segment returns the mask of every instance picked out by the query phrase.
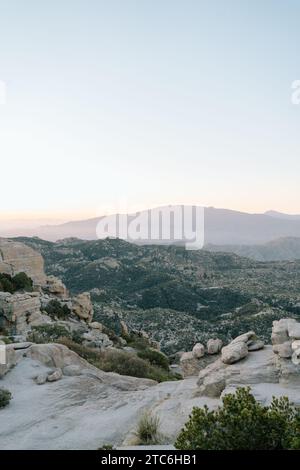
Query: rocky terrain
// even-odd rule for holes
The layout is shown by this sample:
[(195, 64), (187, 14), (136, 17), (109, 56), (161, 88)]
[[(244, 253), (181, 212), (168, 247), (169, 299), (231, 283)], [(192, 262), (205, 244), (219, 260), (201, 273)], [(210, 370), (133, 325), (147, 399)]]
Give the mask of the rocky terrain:
[(61, 278), (73, 295), (86, 291), (90, 292), (96, 319), (120, 335), (120, 319), (124, 320), (132, 329), (144, 329), (154, 340), (160, 342), (162, 350), (170, 354), (180, 350), (188, 350), (197, 342), (205, 342), (212, 337), (219, 337), (225, 342), (249, 329), (260, 331), (263, 339), (268, 340), (271, 333), (272, 322), (286, 316), (297, 318), (300, 311), (300, 261), (260, 262), (241, 257), (231, 253), (212, 253), (204, 250), (196, 251), (187, 251), (183, 248), (174, 246), (139, 246), (115, 239), (88, 241), (73, 239), (64, 240), (54, 243), (35, 238), (21, 238), (20, 240), (41, 253), (45, 260), (45, 268), (47, 273)]
[[(190, 352), (187, 341), (185, 351), (178, 351), (168, 360), (159, 350), (159, 346), (143, 331), (134, 331), (118, 316), (121, 330), (120, 337), (95, 320), (90, 294), (74, 289), (71, 294), (59, 278), (44, 273), (42, 257), (20, 242), (1, 240), (0, 245), (2, 260), (5, 271), (1, 273), (0, 312), (1, 327), (0, 342), (0, 390), (6, 389), (13, 395), (10, 403), (0, 410), (0, 449), (96, 449), (105, 445), (126, 446), (140, 444), (137, 428), (141, 416), (146, 412), (159, 417), (160, 439), (163, 445), (172, 445), (194, 406), (216, 408), (223, 396), (241, 386), (250, 386), (255, 397), (262, 403), (268, 403), (273, 396), (288, 396), (292, 403), (300, 406), (300, 324), (295, 318), (283, 318), (273, 322), (269, 346), (252, 329), (226, 342), (214, 335), (206, 343), (194, 342)], [(222, 258), (200, 253), (201, 259), (206, 261), (197, 270), (199, 279), (204, 280), (212, 273), (205, 270), (222, 266)], [(25, 266), (33, 278), (21, 276), (24, 285), (21, 289), (14, 276), (24, 272)], [(116, 267), (119, 258), (105, 258), (105, 266)], [(239, 270), (249, 266), (247, 261), (233, 258)], [(169, 249), (163, 255), (168, 257), (170, 250), (174, 260), (178, 254)], [(160, 367), (154, 368), (152, 360), (159, 361)], [(109, 240), (102, 249), (111, 249)], [(186, 313), (186, 318), (196, 318), (190, 313)], [(199, 327), (204, 322), (198, 317)], [(13, 287), (13, 292), (4, 291)]]

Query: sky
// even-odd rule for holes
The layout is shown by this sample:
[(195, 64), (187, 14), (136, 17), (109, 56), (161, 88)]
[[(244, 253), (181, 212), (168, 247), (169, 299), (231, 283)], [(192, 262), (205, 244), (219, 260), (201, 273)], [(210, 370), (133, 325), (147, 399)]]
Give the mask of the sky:
[(220, 207), (250, 212), (261, 212), (271, 209), (300, 214), (300, 143), (299, 139), (300, 105), (291, 104), (292, 82), (300, 80), (299, 27), (300, 2), (296, 0), (208, 0), (53, 0), (49, 2), (34, 0), (0, 0), (0, 86), (6, 84), (6, 101), (0, 105), (0, 219), (16, 221), (34, 219), (56, 221), (95, 216), (118, 211), (132, 211), (160, 205), (181, 203)]

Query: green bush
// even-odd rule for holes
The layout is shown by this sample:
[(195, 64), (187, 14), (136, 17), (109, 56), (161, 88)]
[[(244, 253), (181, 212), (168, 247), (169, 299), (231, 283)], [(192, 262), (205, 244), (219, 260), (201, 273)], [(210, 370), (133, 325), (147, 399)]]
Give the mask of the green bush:
[(114, 372), (123, 375), (144, 378), (149, 378), (159, 382), (171, 380), (177, 380), (176, 376), (160, 367), (151, 365), (148, 360), (143, 360), (136, 355), (125, 351), (109, 349), (101, 351), (76, 343), (68, 338), (61, 338), (59, 342), (65, 345), (96, 367), (107, 372)]
[(139, 440), (139, 445), (155, 445), (161, 443), (161, 435), (159, 431), (160, 421), (159, 417), (148, 412), (143, 414), (138, 423), (136, 434)]
[(60, 303), (57, 299), (54, 299), (50, 301), (49, 302), (45, 308), (45, 310), (49, 316), (53, 318), (64, 319), (68, 317), (71, 313), (71, 311), (66, 304), (64, 304)]
[(151, 348), (148, 348), (141, 351), (138, 351), (137, 355), (142, 359), (147, 360), (153, 365), (155, 365), (161, 367), (166, 370), (169, 370), (169, 361), (167, 356), (159, 351), (156, 350)]
[(41, 325), (32, 327), (32, 331), (28, 335), (28, 340), (37, 343), (41, 344), (51, 342), (55, 342), (62, 338), (71, 338), (71, 334), (64, 326), (55, 324), (47, 324), (45, 325)]
[(190, 450), (202, 449), (207, 450), (263, 450), (300, 449), (300, 412), (294, 408), (286, 397), (274, 398), (270, 406), (263, 406), (255, 400), (254, 396), (250, 392), (250, 388), (238, 388), (235, 394), (228, 394), (223, 399), (223, 406), (214, 411), (210, 411), (207, 406), (203, 408), (194, 408), (188, 421), (176, 440), (175, 447), (179, 449)]
[(8, 292), (12, 294), (18, 291), (23, 290), (29, 292), (31, 292), (33, 288), (33, 282), (31, 278), (27, 276), (27, 274), (23, 272), (20, 272), (13, 277), (8, 274), (2, 273), (0, 273), (0, 291)]
[(8, 405), (12, 397), (11, 393), (8, 390), (4, 389), (0, 389), (0, 408), (3, 408)]
[(28, 292), (31, 292), (33, 288), (33, 283), (32, 279), (27, 276), (26, 273), (22, 272), (16, 274), (12, 279), (16, 291), (20, 290), (24, 290)]

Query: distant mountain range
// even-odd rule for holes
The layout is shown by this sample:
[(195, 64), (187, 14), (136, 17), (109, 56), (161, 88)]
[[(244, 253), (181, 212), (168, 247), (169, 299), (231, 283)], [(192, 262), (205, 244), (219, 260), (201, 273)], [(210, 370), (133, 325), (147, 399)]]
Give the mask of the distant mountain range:
[[(235, 250), (237, 245), (255, 245), (268, 243), (278, 239), (287, 238), (300, 238), (300, 215), (288, 215), (273, 211), (262, 214), (253, 214), (225, 209), (208, 207), (204, 209), (205, 217), (205, 225), (204, 236), (205, 244), (220, 245), (235, 245)], [(43, 239), (51, 241), (55, 241), (67, 238), (77, 238), (87, 240), (93, 240), (97, 239), (96, 226), (102, 218), (98, 217), (85, 220), (73, 221), (57, 225), (45, 225), (38, 228), (0, 231), (0, 236), (6, 237), (23, 236), (37, 236)], [(156, 212), (168, 210), (179, 206), (169, 206), (155, 209)], [(182, 206), (187, 210), (192, 206)], [(139, 214), (144, 215), (148, 212), (144, 211)], [(132, 220), (135, 216), (130, 216)], [(114, 218), (113, 214), (110, 218)], [(180, 240), (176, 241), (180, 244)]]
[(250, 245), (218, 245), (208, 244), (205, 246), (205, 250), (213, 252), (223, 252), (232, 253), (258, 261), (289, 261), (300, 260), (300, 238), (286, 237), (288, 238), (281, 238), (264, 244)]
[(287, 220), (300, 220), (300, 215), (298, 214), (294, 215), (288, 214), (283, 213), (271, 210), (266, 212), (265, 211), (265, 215), (268, 215), (272, 217)]

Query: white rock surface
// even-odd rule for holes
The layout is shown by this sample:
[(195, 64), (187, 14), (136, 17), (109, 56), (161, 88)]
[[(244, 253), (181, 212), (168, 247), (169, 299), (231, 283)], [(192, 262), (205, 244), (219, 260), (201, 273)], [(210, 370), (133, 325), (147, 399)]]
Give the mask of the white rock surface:
[[(9, 406), (1, 410), (0, 431), (0, 449), (97, 449), (105, 444), (121, 445), (134, 430), (141, 415), (146, 410), (151, 410), (161, 418), (161, 432), (173, 442), (177, 434), (187, 420), (193, 406), (204, 406), (217, 407), (218, 400), (194, 396), (196, 385), (196, 378), (172, 382), (166, 382), (153, 386), (144, 386), (144, 379), (135, 379), (136, 385), (141, 384), (134, 390), (127, 390), (128, 378), (112, 374), (108, 380), (103, 381), (87, 372), (81, 376), (71, 377), (64, 376), (61, 380), (51, 383), (47, 382), (39, 387), (32, 378), (40, 374), (49, 372), (48, 368), (32, 358), (24, 358), (5, 378), (2, 384), (12, 392), (13, 398)], [(119, 386), (122, 380), (126, 386), (122, 390)]]

